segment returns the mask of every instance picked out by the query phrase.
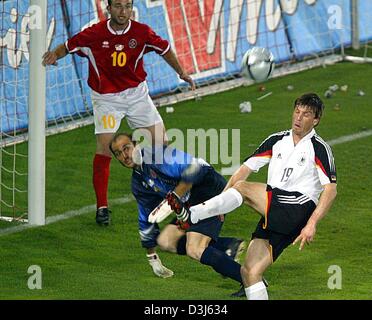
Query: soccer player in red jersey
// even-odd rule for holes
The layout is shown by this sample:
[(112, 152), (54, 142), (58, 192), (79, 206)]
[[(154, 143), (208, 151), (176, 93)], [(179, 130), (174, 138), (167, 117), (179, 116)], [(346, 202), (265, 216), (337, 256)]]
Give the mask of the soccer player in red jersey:
[(93, 165), (93, 183), (96, 195), (97, 205), (96, 222), (101, 225), (108, 225), (110, 221), (107, 196), (111, 154), (109, 148), (109, 144), (114, 134), (120, 127), (121, 120), (125, 117), (130, 129), (141, 129), (146, 133), (150, 133), (153, 142), (162, 142), (166, 140), (165, 129), (162, 118), (150, 98), (146, 81), (146, 73), (143, 66), (143, 55), (153, 51), (162, 56), (165, 60), (177, 73), (181, 79), (189, 83), (192, 89), (195, 90), (195, 85), (191, 77), (184, 71), (168, 41), (160, 37), (147, 25), (132, 20), (133, 0), (108, 0), (108, 11), (111, 15), (110, 19), (98, 23), (78, 33), (52, 51), (46, 52), (43, 57), (43, 65), (54, 65), (58, 59), (65, 57), (69, 53), (76, 53), (89, 59), (89, 73), (88, 84), (92, 90), (92, 96), (95, 130), (97, 145)]

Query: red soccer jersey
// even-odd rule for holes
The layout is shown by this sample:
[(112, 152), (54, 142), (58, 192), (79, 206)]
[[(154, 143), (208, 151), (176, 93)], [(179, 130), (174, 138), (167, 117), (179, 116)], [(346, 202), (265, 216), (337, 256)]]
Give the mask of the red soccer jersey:
[(159, 36), (147, 25), (131, 20), (125, 30), (121, 31), (112, 30), (108, 20), (96, 24), (88, 28), (77, 34), (67, 41), (65, 45), (67, 49), (70, 53), (76, 53), (89, 59), (89, 72), (88, 85), (95, 91), (102, 94), (120, 92), (126, 89), (135, 87), (146, 79), (146, 73), (143, 67), (143, 55), (154, 50), (158, 54), (163, 55), (168, 52), (170, 46), (168, 41), (163, 39)]

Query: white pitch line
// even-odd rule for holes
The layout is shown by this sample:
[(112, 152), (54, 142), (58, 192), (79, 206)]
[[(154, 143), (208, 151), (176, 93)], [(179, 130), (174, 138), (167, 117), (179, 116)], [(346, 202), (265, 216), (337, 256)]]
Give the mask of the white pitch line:
[(268, 93), (264, 95), (257, 98), (258, 102), (259, 101), (271, 95), (273, 92), (268, 92)]
[(327, 141), (327, 143), (331, 146), (339, 144), (356, 140), (362, 138), (367, 137), (372, 135), (372, 130), (368, 130), (349, 135), (343, 136), (340, 137), (332, 140)]
[[(46, 225), (88, 213), (96, 211), (96, 205), (90, 205), (77, 210), (69, 211), (59, 215), (48, 217), (46, 219)], [(328, 144), (332, 146), (343, 143), (352, 141), (370, 136), (372, 136), (372, 130), (368, 130), (358, 133), (344, 136), (331, 140), (327, 141)], [(37, 227), (39, 226), (30, 225), (20, 225), (13, 227), (2, 229), (0, 229), (0, 236), (16, 233), (28, 229)], [(110, 201), (111, 204), (122, 204), (130, 202), (134, 200), (133, 196), (124, 196), (126, 197), (115, 199)]]
[[(78, 216), (88, 213), (96, 211), (96, 205), (89, 205), (82, 208), (78, 210), (71, 210), (59, 215), (47, 217), (46, 220), (46, 225)], [(0, 236), (16, 233), (24, 230), (32, 228), (39, 227), (34, 225), (24, 224), (26, 225), (20, 225), (13, 227), (2, 229), (0, 229)], [(110, 201), (110, 204), (114, 205), (118, 205), (134, 201), (134, 196), (124, 196), (126, 197), (115, 199)]]

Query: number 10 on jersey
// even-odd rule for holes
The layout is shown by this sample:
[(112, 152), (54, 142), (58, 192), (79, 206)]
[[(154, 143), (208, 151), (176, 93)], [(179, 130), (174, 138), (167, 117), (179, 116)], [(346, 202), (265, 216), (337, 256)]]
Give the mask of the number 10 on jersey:
[(116, 66), (123, 67), (125, 66), (127, 61), (127, 57), (125, 53), (126, 52), (118, 52), (116, 51), (111, 55), (112, 59), (112, 64), (115, 68)]

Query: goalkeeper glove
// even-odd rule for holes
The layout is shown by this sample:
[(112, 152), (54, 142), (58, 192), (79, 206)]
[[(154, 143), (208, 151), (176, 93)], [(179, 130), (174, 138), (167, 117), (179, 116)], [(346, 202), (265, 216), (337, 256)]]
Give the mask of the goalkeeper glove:
[(174, 275), (173, 271), (165, 267), (162, 263), (157, 253), (151, 253), (153, 254), (148, 254), (146, 255), (148, 259), (149, 263), (152, 268), (154, 273), (159, 277), (164, 278), (172, 277)]
[(187, 206), (174, 191), (172, 191), (167, 194), (166, 198), (170, 207), (176, 214), (177, 219), (181, 221), (186, 221), (189, 217), (189, 210)]
[(177, 220), (176, 223), (176, 224), (178, 227), (180, 229), (185, 231), (189, 229), (190, 228), (190, 224), (186, 221)]
[(149, 214), (148, 218), (148, 222), (153, 223), (159, 223), (166, 219), (173, 211), (169, 205), (168, 204), (167, 199), (165, 199)]

